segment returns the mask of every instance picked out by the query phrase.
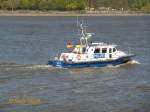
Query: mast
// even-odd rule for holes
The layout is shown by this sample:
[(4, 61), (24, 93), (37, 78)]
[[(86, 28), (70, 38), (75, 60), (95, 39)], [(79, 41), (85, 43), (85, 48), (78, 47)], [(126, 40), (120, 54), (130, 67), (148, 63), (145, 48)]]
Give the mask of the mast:
[(81, 35), (80, 42), (81, 47), (85, 47), (89, 46), (88, 43), (88, 39), (92, 37), (93, 33), (87, 33), (86, 26), (82, 26), (84, 25), (82, 23), (80, 26), (81, 31)]
[(81, 36), (80, 41), (81, 47), (87, 47), (88, 45), (88, 37), (86, 36), (88, 36), (86, 32), (86, 28), (84, 28), (83, 24), (80, 25), (81, 31)]

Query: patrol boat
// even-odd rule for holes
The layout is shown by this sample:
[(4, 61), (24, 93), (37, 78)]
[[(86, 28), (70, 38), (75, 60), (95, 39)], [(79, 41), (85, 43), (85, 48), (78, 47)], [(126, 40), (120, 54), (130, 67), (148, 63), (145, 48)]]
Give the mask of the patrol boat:
[(91, 67), (98, 67), (113, 66), (121, 64), (126, 63), (131, 60), (132, 57), (136, 55), (132, 54), (126, 53), (120, 50), (117, 50), (117, 45), (109, 44), (101, 42), (99, 43), (95, 43), (89, 42), (89, 40), (92, 36), (93, 35), (92, 33), (88, 33), (87, 34), (86, 29), (82, 24), (80, 25), (81, 31), (81, 35), (79, 44), (75, 45), (74, 45), (70, 43), (67, 44), (67, 48), (72, 48), (72, 51), (71, 51), (67, 53), (62, 53), (58, 56), (54, 57), (55, 58), (48, 61), (48, 65), (54, 66), (55, 67), (70, 68), (74, 68)]

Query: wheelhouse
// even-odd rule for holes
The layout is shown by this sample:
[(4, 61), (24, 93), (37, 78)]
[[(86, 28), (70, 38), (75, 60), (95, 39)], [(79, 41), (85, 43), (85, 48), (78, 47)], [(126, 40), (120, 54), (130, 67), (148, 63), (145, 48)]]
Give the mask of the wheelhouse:
[(97, 46), (88, 46), (90, 47), (86, 49), (88, 50), (86, 50), (89, 57), (89, 55), (93, 55), (93, 58), (97, 58), (95, 59), (99, 58), (103, 58), (107, 59), (112, 58), (114, 57), (116, 52), (117, 52), (116, 46), (114, 45), (100, 46), (101, 45)]

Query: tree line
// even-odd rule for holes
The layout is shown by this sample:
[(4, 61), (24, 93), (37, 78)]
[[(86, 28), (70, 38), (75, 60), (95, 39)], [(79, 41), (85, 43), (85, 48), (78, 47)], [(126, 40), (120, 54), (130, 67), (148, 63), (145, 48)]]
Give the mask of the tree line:
[(110, 7), (119, 10), (123, 8), (125, 10), (137, 10), (150, 11), (150, 0), (0, 0), (0, 10), (34, 10), (45, 10), (43, 11), (50, 10), (57, 10), (61, 11), (72, 10), (83, 10), (93, 8), (97, 10), (100, 7)]
[(146, 11), (150, 11), (150, 0), (88, 0), (92, 7), (96, 8), (103, 7), (110, 7), (115, 9), (119, 9), (118, 10), (123, 8), (125, 10), (134, 10), (136, 11), (141, 10)]
[(62, 11), (69, 10), (83, 10), (85, 9), (85, 5), (86, 1), (85, 3), (86, 0), (0, 0), (0, 9), (3, 10), (13, 10), (11, 9), (16, 10), (64, 10)]

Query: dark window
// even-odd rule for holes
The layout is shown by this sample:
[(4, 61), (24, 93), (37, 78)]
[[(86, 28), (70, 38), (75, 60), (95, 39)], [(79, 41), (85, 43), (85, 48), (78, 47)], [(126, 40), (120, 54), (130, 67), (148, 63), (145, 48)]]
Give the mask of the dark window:
[(84, 46), (82, 49), (82, 53), (85, 53), (86, 49)]
[(112, 53), (112, 49), (110, 47), (109, 49), (109, 53)]
[(116, 48), (113, 48), (113, 52), (116, 52)]
[(100, 53), (100, 49), (98, 48), (96, 48), (94, 52), (95, 53)]
[(112, 58), (112, 54), (109, 54), (109, 58)]
[(107, 48), (102, 48), (102, 53), (107, 53)]

